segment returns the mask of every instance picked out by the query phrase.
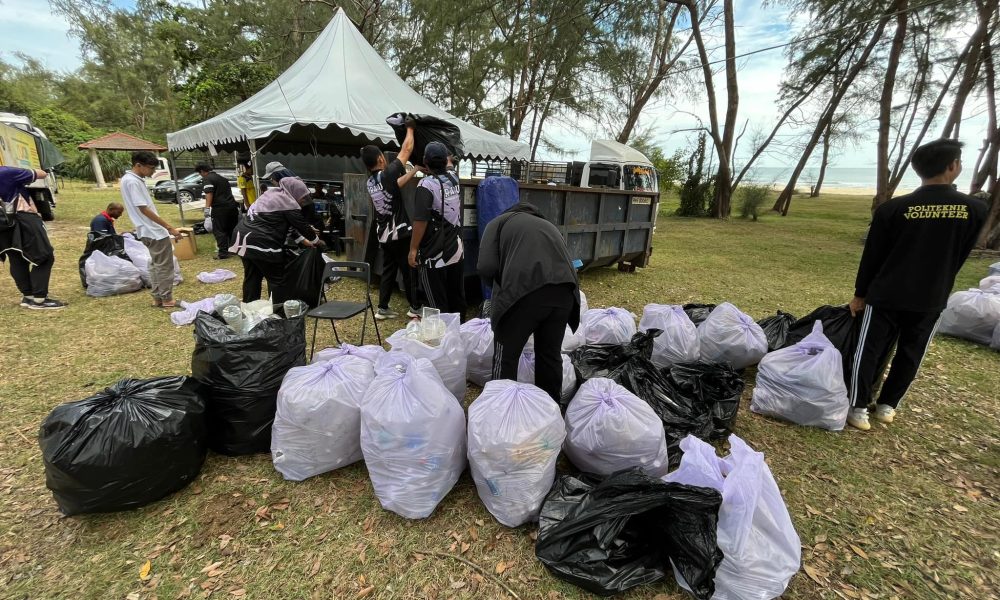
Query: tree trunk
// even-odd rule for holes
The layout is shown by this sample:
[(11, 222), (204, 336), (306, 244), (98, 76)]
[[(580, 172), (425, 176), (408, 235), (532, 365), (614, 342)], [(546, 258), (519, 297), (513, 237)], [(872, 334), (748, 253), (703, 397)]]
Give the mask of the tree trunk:
[(941, 137), (958, 139), (965, 102), (976, 83), (980, 61), (980, 55), (993, 10), (983, 5), (987, 3), (979, 3), (979, 24), (970, 41), (970, 53), (967, 60), (967, 67), (956, 91), (954, 103), (942, 131)]
[(892, 6), (891, 11), (898, 11), (896, 17), (896, 28), (891, 45), (879, 103), (878, 132), (876, 151), (877, 185), (873, 208), (888, 200), (890, 175), (889, 164), (889, 138), (891, 126), (892, 102), (896, 76), (906, 36), (907, 26), (907, 0), (897, 0)]
[(819, 197), (829, 160), (829, 153), (831, 144), (832, 126), (832, 118), (831, 122), (828, 126), (823, 138), (823, 150), (819, 174), (816, 182), (810, 194), (810, 197)]
[(722, 218), (728, 218), (731, 211), (732, 187), (731, 158), (733, 154), (733, 149), (739, 99), (735, 42), (735, 32), (733, 0), (724, 0), (725, 52), (726, 57), (727, 107), (726, 119), (723, 134), (723, 144), (718, 153), (719, 161), (719, 167), (715, 188), (717, 211), (715, 217)]
[(788, 182), (775, 203), (773, 210), (786, 216), (798, 179), (805, 167), (811, 154), (823, 132), (831, 121), (840, 102), (855, 79), (866, 63), (872, 51), (881, 40), (882, 35), (890, 15), (883, 15), (876, 24), (873, 34), (858, 60), (850, 69), (838, 87), (833, 90), (833, 95), (806, 145), (802, 156), (796, 166)]

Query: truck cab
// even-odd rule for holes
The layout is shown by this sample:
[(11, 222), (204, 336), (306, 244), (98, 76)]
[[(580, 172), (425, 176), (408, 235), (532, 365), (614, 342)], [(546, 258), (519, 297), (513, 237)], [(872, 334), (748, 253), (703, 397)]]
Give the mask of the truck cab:
[(32, 195), (32, 199), (42, 218), (47, 221), (53, 220), (58, 186), (54, 172), (54, 167), (64, 162), (64, 158), (57, 148), (48, 139), (44, 132), (33, 125), (28, 117), (0, 111), (0, 165), (15, 166), (24, 168), (45, 170), (50, 176), (26, 186)]
[(590, 160), (583, 164), (579, 171), (581, 179), (573, 184), (587, 188), (608, 188), (626, 191), (637, 191), (658, 192), (658, 184), (656, 170), (649, 159), (640, 152), (626, 145), (610, 140), (592, 140)]

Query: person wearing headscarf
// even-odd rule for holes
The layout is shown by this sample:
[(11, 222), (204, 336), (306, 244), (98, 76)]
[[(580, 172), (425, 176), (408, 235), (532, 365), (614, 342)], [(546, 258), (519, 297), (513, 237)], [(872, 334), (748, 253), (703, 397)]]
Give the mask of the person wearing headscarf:
[(302, 214), (301, 205), (310, 200), (310, 192), (305, 183), (297, 177), (285, 177), (280, 180), (277, 187), (269, 189), (258, 197), (236, 228), (230, 251), (241, 257), (244, 266), (243, 303), (260, 299), (262, 294), (262, 283), (266, 278), (273, 303), (279, 304), (289, 299), (286, 284), (286, 261), (284, 249), (290, 231), (296, 233), (298, 242), (309, 247), (323, 245), (315, 231)]

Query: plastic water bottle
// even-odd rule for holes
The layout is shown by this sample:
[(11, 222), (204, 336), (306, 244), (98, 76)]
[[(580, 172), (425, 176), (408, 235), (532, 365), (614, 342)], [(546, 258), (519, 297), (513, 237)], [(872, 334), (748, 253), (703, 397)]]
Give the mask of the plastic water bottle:
[(286, 319), (296, 318), (303, 315), (306, 311), (306, 304), (299, 300), (288, 300), (283, 303), (283, 309)]
[(242, 333), (243, 323), (243, 316), (240, 307), (235, 305), (227, 305), (222, 310), (222, 317), (229, 327), (238, 333)]

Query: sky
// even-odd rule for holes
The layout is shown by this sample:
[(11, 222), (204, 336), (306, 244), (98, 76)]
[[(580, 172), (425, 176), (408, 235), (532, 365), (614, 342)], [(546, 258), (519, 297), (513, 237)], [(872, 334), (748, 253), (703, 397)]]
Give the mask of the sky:
[[(0, 58), (17, 63), (15, 52), (19, 51), (38, 58), (50, 69), (66, 72), (74, 70), (82, 63), (78, 40), (69, 35), (69, 26), (64, 18), (50, 10), (47, 0), (0, 0), (0, 11), (3, 15), (5, 33), (0, 44)], [(777, 91), (787, 61), (780, 48), (741, 59), (739, 77), (740, 93), (739, 124), (749, 121), (747, 138), (755, 128), (769, 130), (778, 117)], [(696, 134), (682, 131), (697, 126), (697, 122), (689, 113), (698, 114), (707, 125), (707, 109), (704, 101), (681, 96), (657, 100), (648, 105), (640, 122), (640, 127), (651, 127), (654, 142), (669, 155), (678, 150), (689, 152)], [(792, 29), (808, 24), (803, 15), (796, 23), (789, 25), (787, 10), (779, 6), (762, 7), (760, 0), (736, 0), (735, 10), (737, 54), (788, 42), (792, 37)], [(554, 120), (545, 132), (560, 146), (574, 153), (565, 158), (540, 149), (539, 159), (565, 160), (570, 159), (585, 160), (589, 153), (591, 139), (605, 136), (597, 123), (583, 124), (585, 131), (580, 131), (580, 122), (572, 127)], [(832, 164), (841, 167), (871, 167), (874, 163), (874, 134), (856, 148), (849, 148), (833, 159)], [(722, 121), (724, 115), (725, 81), (720, 72), (715, 79)], [(789, 160), (778, 156), (768, 156), (760, 162), (762, 167), (782, 167)], [(981, 131), (986, 117), (972, 117), (962, 131)], [(133, 5), (132, 0), (113, 0), (120, 6)], [(955, 36), (964, 35), (964, 31), (955, 31)], [(971, 146), (978, 146), (978, 140), (972, 140)], [(719, 49), (712, 59), (722, 55)], [(738, 151), (738, 158), (746, 153)]]

